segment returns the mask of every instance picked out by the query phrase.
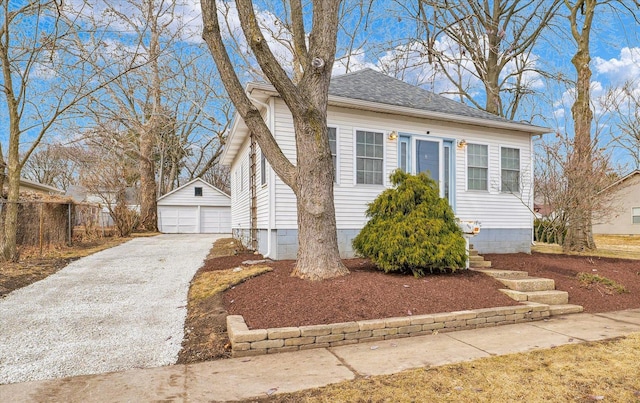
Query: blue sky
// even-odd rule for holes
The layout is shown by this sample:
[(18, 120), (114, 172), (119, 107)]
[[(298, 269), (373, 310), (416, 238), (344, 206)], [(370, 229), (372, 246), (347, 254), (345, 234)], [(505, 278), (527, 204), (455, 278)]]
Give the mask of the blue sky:
[[(337, 55), (338, 60), (334, 66), (334, 74), (346, 72), (345, 63), (349, 62), (350, 71), (367, 67), (388, 72), (392, 71), (400, 78), (439, 93), (446, 93), (452, 85), (425, 60), (420, 43), (415, 41), (415, 25), (397, 4), (387, 1), (373, 2), (368, 19), (360, 19), (358, 13), (352, 13), (345, 22), (339, 38), (340, 46)], [(629, 161), (624, 152), (610, 144), (611, 136), (606, 134), (616, 128), (612, 114), (606, 112), (598, 100), (610, 89), (631, 81), (636, 91), (640, 94), (640, 34), (637, 23), (631, 17), (619, 17), (601, 8), (596, 16), (591, 44), (592, 52), (592, 93), (603, 146), (607, 146), (617, 162), (624, 164)], [(571, 131), (570, 107), (572, 99), (571, 88), (546, 79), (536, 74), (531, 74), (528, 81), (537, 94), (519, 109), (518, 119), (529, 120), (562, 133)], [(570, 79), (576, 75), (569, 61), (574, 49), (564, 32), (549, 32), (534, 51), (532, 61), (537, 67), (549, 72), (561, 72)], [(291, 56), (287, 48), (288, 36), (275, 17), (281, 12), (280, 2), (264, 1), (256, 2), (259, 16), (274, 52), (287, 66)], [(197, 0), (187, 0), (178, 3), (177, 12), (180, 18), (171, 24), (184, 24), (180, 36), (182, 50), (193, 48), (193, 52), (207, 52), (200, 37), (201, 28), (200, 7)], [(237, 42), (240, 50), (246, 50), (233, 4), (227, 3), (230, 7), (227, 20), (231, 25), (227, 38), (241, 39)], [(0, 139), (5, 150), (8, 137), (6, 110), (3, 97), (0, 101)], [(483, 96), (481, 83), (468, 74), (465, 78), (470, 86), (477, 87), (477, 95), (480, 103)], [(100, 2), (93, 2), (93, 8), (84, 10), (99, 18), (104, 8)], [(256, 79), (256, 75), (251, 73), (251, 69), (241, 68), (241, 77), (244, 81)], [(47, 80), (37, 83), (36, 93), (47, 96), (47, 84)], [(116, 19), (111, 25), (111, 29), (124, 31), (130, 28), (125, 24), (119, 24)], [(62, 129), (48, 134), (46, 142), (54, 142)], [(354, 32), (354, 50), (348, 51), (345, 47)], [(135, 11), (123, 5), (122, 10), (132, 17)], [(397, 70), (397, 59), (404, 60), (404, 69)], [(441, 40), (437, 46), (447, 47), (452, 45)], [(559, 19), (557, 24), (566, 26), (565, 19)], [(49, 85), (55, 85), (55, 77), (50, 77)], [(211, 61), (206, 54), (201, 63)], [(238, 57), (239, 65), (243, 61)]]

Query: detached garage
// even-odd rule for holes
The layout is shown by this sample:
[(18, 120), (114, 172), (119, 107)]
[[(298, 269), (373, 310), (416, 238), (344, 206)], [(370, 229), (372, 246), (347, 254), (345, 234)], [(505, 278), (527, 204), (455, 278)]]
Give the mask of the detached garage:
[(231, 233), (231, 219), (230, 196), (201, 179), (197, 178), (158, 199), (158, 226), (160, 231), (164, 233)]

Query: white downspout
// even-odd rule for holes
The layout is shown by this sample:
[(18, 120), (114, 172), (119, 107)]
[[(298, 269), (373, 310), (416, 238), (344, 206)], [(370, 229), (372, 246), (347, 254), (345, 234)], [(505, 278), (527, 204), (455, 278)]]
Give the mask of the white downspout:
[[(270, 258), (272, 245), (271, 237), (274, 218), (275, 196), (275, 188), (274, 184), (275, 180), (275, 176), (270, 168), (267, 180), (269, 203), (268, 209), (269, 215), (267, 233), (267, 252), (262, 256), (265, 258)], [(249, 98), (252, 103), (265, 108), (267, 114), (266, 118), (268, 127), (272, 134), (274, 133), (275, 122), (275, 118), (271, 108), (274, 106), (274, 100), (272, 96), (267, 104), (256, 99), (249, 94)]]
[[(530, 136), (530, 172), (530, 198), (529, 207), (530, 211), (535, 211), (534, 207), (535, 205), (535, 200), (534, 177), (534, 159), (535, 155), (534, 150), (534, 143), (533, 136)], [(535, 245), (535, 213), (531, 213), (531, 230), (532, 228), (531, 237), (531, 245)]]

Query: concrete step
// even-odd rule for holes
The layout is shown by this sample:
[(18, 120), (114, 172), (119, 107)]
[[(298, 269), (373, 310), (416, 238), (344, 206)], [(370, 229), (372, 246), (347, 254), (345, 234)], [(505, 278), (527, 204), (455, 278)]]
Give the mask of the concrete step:
[(479, 255), (478, 251), (474, 249), (470, 249), (469, 251), (469, 255), (472, 256), (477, 256)]
[(501, 289), (499, 290), (518, 302), (535, 302), (550, 305), (563, 305), (568, 303), (568, 293), (565, 291), (552, 290), (544, 291), (531, 291), (525, 292), (508, 289)]
[(525, 292), (536, 291), (544, 291), (555, 290), (555, 283), (553, 279), (542, 278), (532, 277), (527, 277), (523, 278), (496, 278), (503, 284), (508, 288), (512, 290)]
[(552, 316), (568, 314), (577, 313), (583, 312), (583, 307), (579, 305), (567, 304), (560, 305), (549, 305), (550, 311), (550, 315)]
[(490, 261), (486, 261), (482, 260), (484, 261), (470, 261), (470, 264), (469, 264), (471, 268), (489, 268), (491, 267), (491, 263)]
[(480, 262), (485, 261), (484, 257), (479, 255), (470, 255), (469, 258), (470, 262)]
[(489, 276), (496, 278), (528, 278), (528, 273), (524, 271), (505, 270), (497, 269), (475, 269), (475, 270), (483, 273)]

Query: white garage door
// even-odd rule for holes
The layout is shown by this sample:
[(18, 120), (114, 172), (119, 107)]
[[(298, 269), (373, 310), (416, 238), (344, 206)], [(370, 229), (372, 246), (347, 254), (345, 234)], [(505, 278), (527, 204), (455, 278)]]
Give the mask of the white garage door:
[(230, 207), (209, 207), (201, 206), (201, 222), (200, 224), (202, 233), (231, 233), (231, 218)]
[(198, 233), (198, 208), (195, 206), (159, 206), (158, 210), (160, 226), (160, 231), (164, 233)]

